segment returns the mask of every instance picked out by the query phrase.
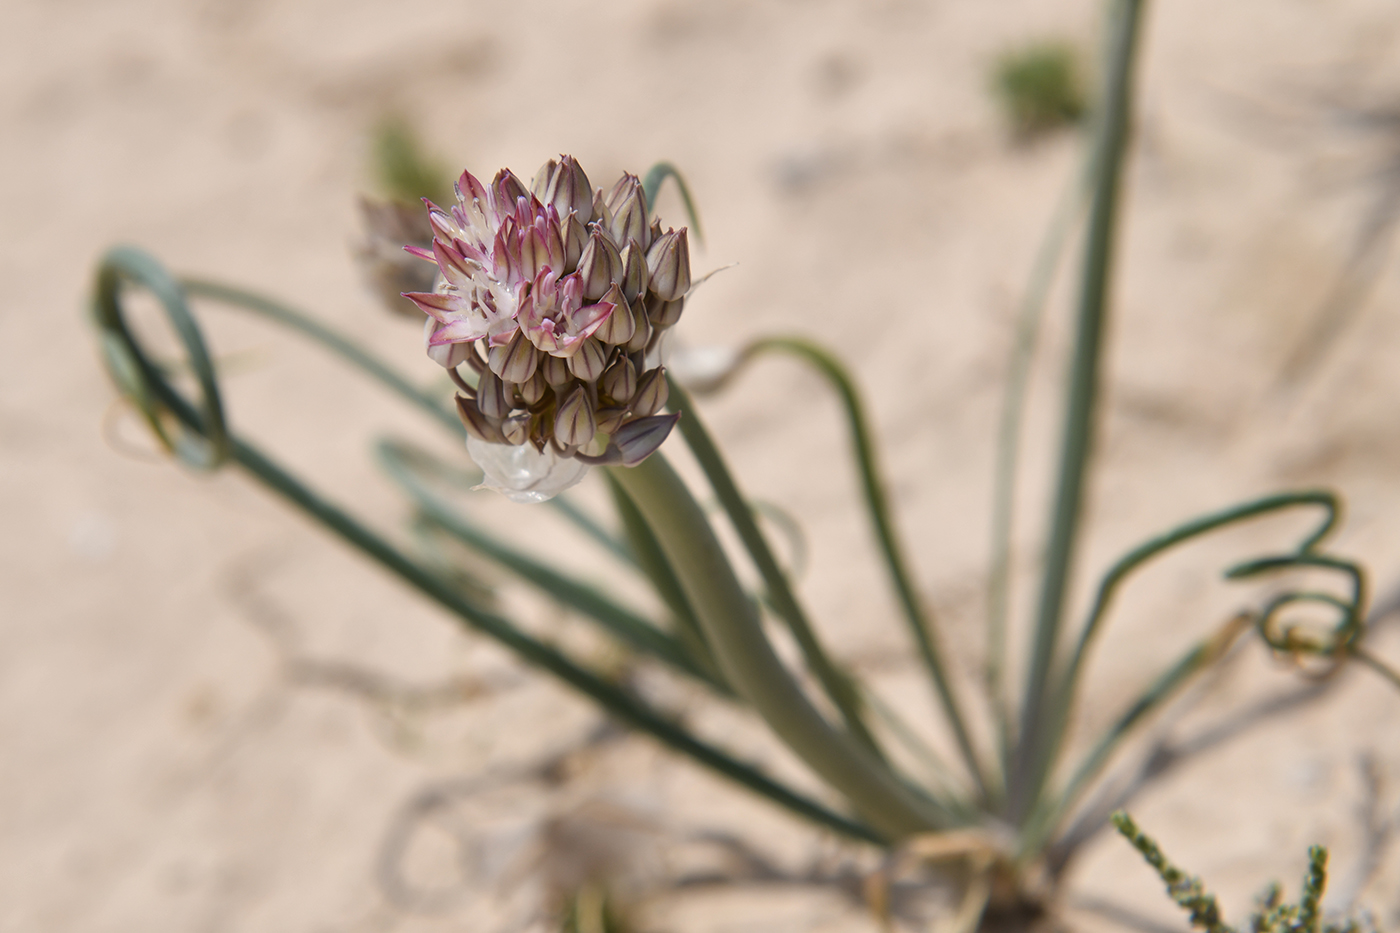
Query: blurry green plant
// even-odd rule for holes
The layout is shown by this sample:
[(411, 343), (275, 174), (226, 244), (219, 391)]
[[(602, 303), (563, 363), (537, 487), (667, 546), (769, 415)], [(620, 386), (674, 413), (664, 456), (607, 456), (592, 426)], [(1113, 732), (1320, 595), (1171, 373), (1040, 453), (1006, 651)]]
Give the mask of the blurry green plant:
[(1038, 42), (1003, 53), (995, 62), (992, 78), (992, 87), (1012, 129), (1021, 139), (1029, 139), (1079, 123), (1087, 111), (1086, 94), (1081, 57), (1076, 47), (1067, 42), (1050, 40)]
[[(1339, 923), (1324, 921), (1320, 903), (1327, 884), (1328, 849), (1316, 845), (1309, 848), (1308, 862), (1298, 903), (1284, 903), (1282, 888), (1276, 883), (1271, 884), (1259, 898), (1247, 928), (1252, 933), (1355, 933), (1363, 927), (1359, 921), (1351, 918)], [(1215, 897), (1206, 890), (1198, 877), (1187, 874), (1168, 859), (1154, 840), (1141, 830), (1127, 813), (1119, 811), (1112, 816), (1113, 824), (1155, 870), (1166, 885), (1169, 896), (1188, 913), (1192, 927), (1211, 933), (1237, 933), (1237, 928), (1226, 923)]]
[(420, 138), (406, 118), (395, 113), (380, 119), (373, 129), (370, 140), (370, 162), (375, 184), (388, 199), (417, 206), (424, 198), (443, 204), (451, 195), (451, 174), (442, 163), (427, 153)]
[[(905, 856), (958, 867), (967, 884), (958, 923), (967, 928), (990, 914), (1032, 916), (1053, 892), (1080, 846), (1105, 824), (1119, 797), (1100, 776), (1128, 739), (1251, 629), (1280, 656), (1313, 658), (1333, 669), (1358, 658), (1400, 686), (1400, 676), (1362, 646), (1369, 593), (1360, 566), (1324, 547), (1338, 520), (1339, 500), (1327, 490), (1275, 494), (1201, 517), (1146, 541), (1109, 567), (1081, 624), (1067, 632), (1066, 612), (1094, 439), (1123, 162), (1131, 116), (1133, 64), (1143, 2), (1116, 0), (1109, 23), (1101, 103), (1083, 168), (1037, 262), (1018, 328), (999, 439), (985, 659), (978, 705), (969, 706), (899, 539), (864, 406), (851, 376), (833, 354), (802, 337), (763, 338), (730, 355), (708, 382), (718, 388), (759, 357), (784, 354), (814, 368), (841, 398), (868, 518), (907, 632), (955, 749), (952, 759), (925, 746), (904, 709), (892, 709), (827, 651), (794, 586), (684, 387), (654, 378), (645, 394), (632, 379), (655, 364), (645, 334), (674, 324), (690, 282), (685, 236), (647, 227), (662, 183), (675, 180), (694, 220), (689, 193), (673, 167), (659, 164), (641, 180), (626, 176), (605, 203), (569, 161), (546, 165), (531, 196), (512, 175), (458, 201), (462, 216), (437, 216), (432, 255), (464, 284), (414, 299), (429, 309), (430, 351), (459, 387), (456, 412), (351, 339), (300, 311), (239, 288), (193, 278), (175, 279), (147, 254), (125, 246), (109, 251), (97, 272), (92, 310), (109, 374), (164, 446), (189, 467), (211, 471), (231, 462), (462, 621), (578, 691), (622, 722), (819, 827)], [(606, 556), (653, 587), (663, 611), (647, 612), (556, 566), (546, 541), (527, 551), (480, 522), (454, 493), (480, 476), (397, 439), (382, 439), (375, 448), (382, 466), (412, 502), (417, 540), (450, 539), (483, 556), (588, 622), (635, 658), (752, 712), (818, 776), (828, 792), (820, 800), (741, 760), (629, 686), (616, 667), (600, 668), (531, 632), (444, 569), (447, 551), (417, 555), (310, 487), (228, 426), (212, 360), (187, 302), (197, 298), (253, 312), (319, 343), (451, 434), (522, 446), (519, 431), (568, 457), (602, 463), (616, 512), (609, 523), (587, 514), (561, 494), (548, 504)], [(1068, 760), (1069, 725), (1093, 646), (1119, 589), (1138, 569), (1167, 551), (1228, 526), (1297, 509), (1318, 510), (1321, 521), (1302, 541), (1227, 569), (1229, 580), (1277, 581), (1290, 570), (1330, 577), (1334, 587), (1278, 590), (1241, 611), (1163, 667), (1076, 760)], [(538, 355), (511, 329), (483, 360), (472, 336), (438, 339), (465, 321), (467, 286), (482, 269), (449, 252), (470, 210), (505, 200), (536, 219), (509, 227), (533, 251), (570, 249), (560, 236), (576, 209), (597, 220), (589, 243), (606, 228), (654, 242), (645, 276), (630, 245), (611, 260), (600, 245), (577, 275), (611, 277), (604, 302), (634, 311), (629, 325), (577, 359)], [(1013, 492), (1030, 354), (1055, 260), (1079, 217), (1086, 223), (1060, 450), (1025, 673), (1014, 691), (1006, 670)], [(761, 581), (756, 593), (745, 587), (696, 494), (657, 452), (635, 464), (659, 442), (654, 433), (622, 437), (628, 427), (601, 428), (604, 395), (648, 395), (647, 413), (632, 424), (677, 426)], [(196, 393), (178, 387), (173, 368), (151, 357), (127, 321), (125, 296), (136, 287), (156, 297), (185, 349)], [(792, 633), (815, 687), (809, 688), (778, 658), (764, 628), (773, 617)], [(536, 371), (555, 373), (528, 402), (546, 407), (509, 414)], [(593, 340), (583, 331), (604, 326), (597, 311), (581, 331), (552, 321), (549, 340)], [(597, 375), (611, 366), (636, 369), (632, 376)], [(928, 767), (918, 780), (904, 762), (916, 759)], [(563, 288), (544, 271), (536, 289)], [(404, 189), (421, 190), (416, 173), (405, 173)], [(552, 386), (574, 386), (568, 401), (554, 396)], [(1332, 625), (1318, 624), (1317, 609), (1332, 613)], [(651, 414), (662, 398), (670, 415)], [(987, 718), (975, 729), (970, 709)], [(500, 376), (519, 364), (519, 379)]]

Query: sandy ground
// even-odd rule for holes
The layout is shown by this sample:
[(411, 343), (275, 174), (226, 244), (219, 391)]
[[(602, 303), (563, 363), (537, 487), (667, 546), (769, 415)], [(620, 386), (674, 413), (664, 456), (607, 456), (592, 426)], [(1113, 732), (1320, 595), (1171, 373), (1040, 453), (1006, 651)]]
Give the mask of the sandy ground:
[[(539, 770), (601, 724), (593, 711), (453, 624), (238, 475), (197, 476), (153, 459), (101, 373), (82, 314), (94, 262), (111, 243), (139, 243), (174, 269), (245, 284), (315, 310), (427, 381), (415, 327), (375, 306), (351, 262), (369, 127), (390, 111), (406, 115), (451, 165), (528, 173), (560, 150), (576, 154), (597, 182), (666, 158), (683, 167), (699, 199), (708, 237), (696, 270), (737, 263), (698, 292), (680, 329), (690, 345), (733, 344), (753, 335), (799, 330), (840, 348), (866, 387), (921, 583), (972, 674), (979, 650), (993, 430), (1014, 316), (1038, 241), (1075, 162), (1073, 140), (1011, 146), (986, 87), (998, 51), (1042, 35), (1093, 42), (1096, 2), (628, 0), (609, 4), (295, 2), (9, 2), (0, 7), (0, 517), (0, 931), (409, 931), (522, 929), (535, 914), (546, 838), (562, 853), (587, 825), (630, 826), (622, 840), (654, 884), (717, 861), (702, 833), (736, 832), (790, 869), (843, 856), (807, 829), (637, 740), (612, 741)], [(1337, 548), (1366, 560), (1383, 595), (1400, 580), (1397, 404), (1400, 394), (1400, 281), (1391, 262), (1320, 366), (1295, 390), (1278, 390), (1278, 372), (1311, 325), (1381, 189), (1370, 176), (1397, 142), (1340, 117), (1344, 109), (1400, 100), (1400, 12), (1386, 0), (1178, 0), (1151, 10), (1108, 368), (1110, 382), (1083, 574), (1176, 520), (1274, 489), (1327, 483), (1347, 495), (1351, 511)], [(1342, 896), (1364, 856), (1362, 756), (1370, 755), (1392, 812), (1400, 785), (1400, 695), (1354, 670), (1321, 700), (1187, 761), (1137, 801), (1137, 814), (1181, 860), (1213, 881), (1236, 918), (1267, 879), (1296, 883), (1308, 842), (1330, 843)], [(921, 721), (932, 721), (868, 547), (835, 408), (814, 377), (774, 361), (705, 407), (747, 488), (799, 516), (812, 546), (803, 592), (831, 643)], [(207, 325), (227, 367), (233, 423), (388, 528), (405, 510), (364, 453), (373, 434), (428, 429), (306, 347), (214, 310)], [(1214, 580), (1227, 560), (1292, 541), (1302, 525), (1281, 521), (1171, 561), (1133, 591), (1096, 660), (1082, 726), (1102, 725), (1142, 681), (1243, 598)], [(651, 905), (649, 928), (699, 931), (872, 929), (872, 922), (835, 889), (736, 886), (665, 893)], [(1071, 878), (1071, 900), (1103, 899), (1183, 928), (1148, 871), (1117, 840), (1099, 839)], [(1187, 737), (1299, 682), (1253, 645), (1172, 734)], [(1043, 493), (1064, 337), (1063, 294), (1053, 308), (1034, 389), (1024, 499)], [(721, 712), (695, 715), (745, 754), (806, 780), (762, 734)], [(1400, 855), (1390, 854), (1360, 896), (1387, 925), (1400, 927)], [(363, 679), (392, 691), (436, 686), (439, 705), (366, 700)], [(487, 500), (482, 510), (546, 536), (546, 519)], [(569, 621), (506, 592), (542, 628), (569, 638)], [(1029, 567), (1041, 509), (1031, 508), (1018, 540)], [(458, 866), (450, 835), (463, 827), (476, 846)], [(1376, 646), (1399, 658), (1400, 638), (1383, 628)], [(1076, 923), (1111, 928), (1082, 909)]]

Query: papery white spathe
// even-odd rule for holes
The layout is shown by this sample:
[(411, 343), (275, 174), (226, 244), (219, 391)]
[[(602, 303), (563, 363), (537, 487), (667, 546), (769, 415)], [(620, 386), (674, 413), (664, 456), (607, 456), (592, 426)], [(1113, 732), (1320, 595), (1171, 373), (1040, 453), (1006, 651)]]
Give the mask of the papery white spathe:
[(525, 503), (543, 502), (580, 482), (589, 470), (589, 465), (576, 459), (558, 456), (548, 445), (542, 454), (529, 443), (514, 445), (489, 443), (469, 435), (466, 441), (468, 453), (485, 474), (484, 481), (477, 487), (497, 490), (514, 502)]

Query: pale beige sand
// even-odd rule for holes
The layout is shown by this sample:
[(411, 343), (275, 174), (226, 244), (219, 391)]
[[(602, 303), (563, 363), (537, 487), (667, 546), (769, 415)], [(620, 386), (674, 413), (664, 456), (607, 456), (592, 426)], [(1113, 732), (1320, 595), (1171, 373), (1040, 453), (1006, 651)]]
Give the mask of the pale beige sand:
[[(334, 320), (424, 379), (433, 375), (412, 328), (366, 297), (350, 259), (368, 127), (388, 109), (409, 115), (437, 152), (486, 176), (505, 164), (524, 174), (560, 150), (577, 154), (597, 182), (665, 157), (683, 167), (699, 199), (709, 238), (696, 269), (737, 263), (698, 292), (680, 329), (691, 344), (730, 343), (775, 330), (808, 332), (839, 348), (864, 381), (921, 581), (965, 658), (978, 652), (993, 430), (1015, 304), (1075, 153), (1068, 138), (1024, 150), (1008, 145), (985, 86), (990, 60), (1008, 45), (1047, 34), (1092, 41), (1096, 2), (628, 2), (624, 3), (12, 2), (0, 6), (0, 450), (0, 931), (247, 930), (511, 930), (532, 913), (527, 851), (541, 816), (602, 795), (651, 819), (670, 867), (639, 842), (656, 877), (702, 859), (678, 842), (706, 828), (739, 832), (792, 867), (821, 845), (809, 831), (638, 741), (612, 745), (556, 790), (508, 778), (464, 809), (492, 855), (475, 884), (436, 915), (404, 911), (375, 884), (376, 858), (396, 812), (424, 788), (530, 765), (597, 725), (592, 709), (528, 674), (234, 474), (205, 478), (124, 453), (102, 431), (114, 403), (81, 315), (92, 266), (110, 243), (139, 243), (174, 268), (264, 289)], [(1108, 371), (1111, 379), (1084, 571), (1181, 518), (1274, 489), (1326, 482), (1347, 494), (1351, 514), (1337, 546), (1368, 561), (1383, 592), (1400, 572), (1397, 279), (1393, 264), (1306, 390), (1286, 398), (1270, 386), (1333, 279), (1375, 189), (1351, 175), (1383, 150), (1326, 115), (1323, 92), (1359, 88), (1352, 101), (1400, 100), (1400, 13), (1387, 1), (1178, 0), (1151, 10)], [(1358, 754), (1371, 753), (1388, 779), (1391, 810), (1400, 781), (1400, 695), (1357, 670), (1326, 701), (1192, 761), (1139, 800), (1136, 812), (1174, 854), (1217, 886), (1235, 918), (1270, 877), (1295, 885), (1308, 842), (1331, 843), (1340, 884), (1360, 856)], [(747, 488), (799, 515), (813, 545), (803, 592), (831, 641), (925, 721), (929, 715), (867, 542), (835, 407), (815, 378), (775, 361), (705, 408)], [(371, 433), (427, 429), (305, 347), (212, 311), (216, 346), (251, 351), (227, 379), (234, 423), (379, 521), (394, 523), (404, 510), (363, 453)], [(1282, 522), (1178, 558), (1135, 589), (1097, 658), (1083, 725), (1103, 724), (1138, 684), (1243, 598), (1213, 580), (1228, 560), (1289, 542), (1302, 524)], [(871, 929), (870, 921), (831, 891), (695, 891), (662, 899), (652, 916), (655, 928), (713, 931)], [(307, 653), (421, 684), (467, 676), (488, 694), (463, 707), (397, 722), (343, 693), (288, 682), (267, 627)], [(1099, 840), (1071, 879), (1072, 894), (1104, 898), (1183, 927), (1152, 876), (1117, 840)], [(1254, 646), (1181, 733), (1297, 682)], [(1059, 306), (1035, 387), (1026, 497), (1042, 493), (1064, 340)], [(699, 718), (748, 754), (806, 780), (761, 734), (719, 712)], [(1400, 859), (1392, 854), (1362, 900), (1399, 925)], [(417, 847), (404, 870), (419, 884), (452, 882), (450, 848)], [(546, 520), (488, 501), (481, 506), (506, 521)], [(1041, 511), (1033, 508), (1020, 537), (1030, 558)], [(141, 447), (140, 431), (119, 415), (113, 430)], [(530, 616), (562, 632), (547, 609), (520, 602)], [(1400, 637), (1384, 631), (1378, 648), (1400, 658)]]

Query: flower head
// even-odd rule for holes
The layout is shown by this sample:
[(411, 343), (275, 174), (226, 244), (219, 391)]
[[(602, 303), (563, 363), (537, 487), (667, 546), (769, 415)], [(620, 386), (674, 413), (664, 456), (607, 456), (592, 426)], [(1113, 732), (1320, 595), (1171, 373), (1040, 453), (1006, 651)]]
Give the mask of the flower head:
[(581, 478), (589, 463), (639, 463), (663, 442), (677, 416), (657, 414), (666, 396), (661, 360), (666, 332), (678, 321), (690, 283), (687, 231), (665, 230), (649, 219), (645, 195), (638, 177), (625, 173), (607, 195), (592, 186), (578, 162), (568, 155), (544, 164), (528, 189), (509, 169), (499, 172), (488, 187), (467, 171), (456, 181), (456, 203), (445, 208), (426, 200), (432, 247), (406, 246), (405, 251), (437, 265), (437, 279), (432, 291), (403, 293), (424, 312), (428, 356), (450, 370), (465, 364), (477, 373), (476, 388), (457, 398), (458, 411), (471, 438), (470, 451), (488, 475), (487, 485), (532, 502), (547, 498)]

